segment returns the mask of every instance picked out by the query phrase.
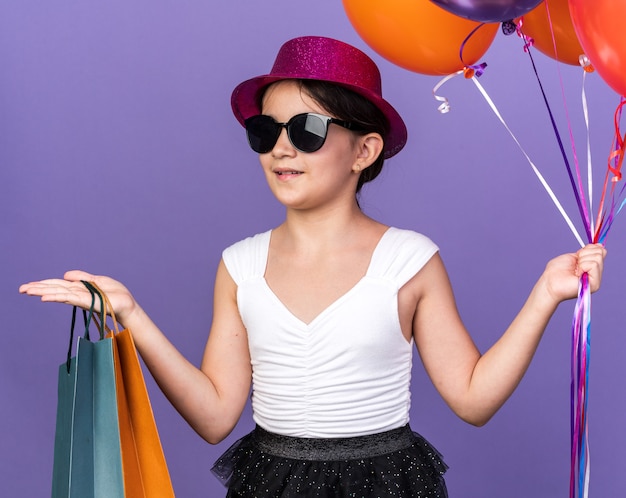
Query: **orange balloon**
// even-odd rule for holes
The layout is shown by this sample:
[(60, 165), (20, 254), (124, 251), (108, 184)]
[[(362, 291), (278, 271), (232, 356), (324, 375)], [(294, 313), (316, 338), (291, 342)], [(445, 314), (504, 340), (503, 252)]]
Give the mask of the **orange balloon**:
[(448, 75), (475, 63), (482, 57), (494, 40), (499, 23), (485, 24), (470, 37), (463, 48), (463, 60), (461, 60), (460, 51), (464, 41), (480, 23), (462, 18), (446, 11), (429, 0), (343, 0), (343, 5), (349, 19), (357, 32), (368, 45), (383, 57), (401, 67), (415, 72), (432, 75)]
[(626, 17), (626, 2), (611, 0), (595, 0), (591, 3), (587, 0), (569, 0), (569, 6), (573, 24), (581, 44), (587, 56), (596, 70), (608, 85), (621, 95), (626, 97), (626, 30), (624, 24)]
[(585, 54), (578, 39), (570, 14), (568, 0), (545, 0), (532, 10), (523, 16), (522, 32), (534, 39), (533, 46), (546, 55), (561, 62), (573, 65), (579, 65), (579, 56)]

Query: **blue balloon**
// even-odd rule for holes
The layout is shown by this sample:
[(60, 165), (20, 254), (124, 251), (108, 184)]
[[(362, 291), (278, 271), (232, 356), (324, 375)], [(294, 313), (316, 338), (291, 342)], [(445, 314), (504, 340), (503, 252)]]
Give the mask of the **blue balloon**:
[(431, 0), (431, 2), (456, 15), (464, 18), (479, 22), (492, 23), (508, 21), (524, 15), (540, 4), (544, 0)]

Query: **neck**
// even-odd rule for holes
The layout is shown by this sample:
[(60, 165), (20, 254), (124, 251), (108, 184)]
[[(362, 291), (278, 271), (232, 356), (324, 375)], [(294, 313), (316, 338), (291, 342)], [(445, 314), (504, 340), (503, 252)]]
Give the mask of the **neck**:
[(363, 213), (355, 202), (353, 206), (341, 208), (336, 207), (323, 210), (317, 210), (313, 212), (288, 209), (285, 222), (276, 229), (277, 234), (286, 241), (298, 246), (303, 245), (309, 248), (333, 245), (343, 245), (354, 235), (361, 232), (368, 227), (372, 227), (380, 225)]

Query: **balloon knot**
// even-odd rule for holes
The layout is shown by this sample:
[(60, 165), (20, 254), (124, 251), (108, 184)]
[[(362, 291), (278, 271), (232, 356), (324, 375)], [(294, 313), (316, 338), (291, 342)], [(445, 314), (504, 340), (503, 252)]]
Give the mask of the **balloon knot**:
[(504, 35), (507, 36), (514, 34), (517, 30), (517, 26), (513, 20), (508, 20), (501, 23), (501, 29)]
[(585, 54), (581, 54), (579, 57), (579, 64), (581, 65), (585, 72), (590, 73), (594, 72), (595, 70), (589, 59)]
[(474, 76), (479, 77), (484, 73), (486, 66), (487, 68), (487, 63), (483, 63), (477, 64), (478, 65), (465, 66), (463, 70), (464, 77), (467, 79), (473, 78)]

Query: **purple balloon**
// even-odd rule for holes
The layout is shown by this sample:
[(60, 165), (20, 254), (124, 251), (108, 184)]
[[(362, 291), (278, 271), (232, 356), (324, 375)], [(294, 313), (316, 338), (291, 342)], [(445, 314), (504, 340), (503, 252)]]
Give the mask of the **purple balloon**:
[(475, 21), (482, 22), (491, 23), (508, 21), (524, 15), (540, 4), (544, 0), (430, 0), (432, 2), (455, 15)]

